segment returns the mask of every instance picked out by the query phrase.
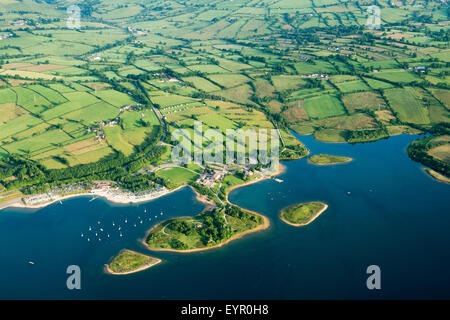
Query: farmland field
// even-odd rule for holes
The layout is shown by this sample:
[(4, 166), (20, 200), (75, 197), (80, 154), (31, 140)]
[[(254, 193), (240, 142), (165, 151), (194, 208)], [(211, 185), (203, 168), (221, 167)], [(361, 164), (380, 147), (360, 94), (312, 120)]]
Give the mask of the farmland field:
[(345, 114), (345, 110), (342, 105), (337, 98), (329, 95), (325, 95), (323, 96), (306, 99), (304, 107), (310, 118), (319, 119), (334, 116)]
[(425, 124), (430, 122), (428, 115), (428, 110), (422, 106), (420, 102), (413, 93), (411, 88), (405, 88), (403, 89), (390, 89), (385, 91), (385, 94), (388, 100), (394, 111), (398, 113), (399, 119), (405, 122), (415, 123), (420, 124)]

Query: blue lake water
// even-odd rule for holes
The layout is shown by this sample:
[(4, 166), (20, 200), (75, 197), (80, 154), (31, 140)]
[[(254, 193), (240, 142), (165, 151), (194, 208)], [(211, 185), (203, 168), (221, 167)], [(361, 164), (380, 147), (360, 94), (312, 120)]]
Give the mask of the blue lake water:
[[(234, 190), (230, 195), (230, 202), (269, 216), (271, 226), (268, 230), (248, 235), (221, 248), (190, 254), (149, 252), (140, 242), (149, 228), (166, 218), (198, 214), (204, 207), (188, 187), (164, 197), (140, 205), (116, 205), (102, 199), (91, 200), (91, 196), (74, 198), (38, 210), (8, 209), (0, 211), (0, 298), (69, 298), (204, 299), (285, 299), (450, 298), (450, 186), (433, 180), (424, 173), (421, 165), (410, 160), (406, 153), (407, 144), (418, 137), (402, 135), (368, 144), (329, 144), (316, 141), (311, 136), (298, 136), (314, 154), (321, 153), (350, 156), (354, 162), (333, 166), (315, 166), (302, 159), (285, 163), (286, 171), (279, 177), (283, 183), (269, 180)], [(157, 266), (132, 275), (116, 276), (104, 274), (103, 265), (124, 248), (150, 254), (164, 261)], [(301, 229), (284, 224), (278, 217), (279, 210), (292, 204), (313, 200), (325, 201), (330, 207), (311, 224)], [(366, 286), (366, 267), (374, 264), (381, 267), (381, 290), (369, 291)], [(67, 265), (80, 265), (82, 290), (67, 290)]]

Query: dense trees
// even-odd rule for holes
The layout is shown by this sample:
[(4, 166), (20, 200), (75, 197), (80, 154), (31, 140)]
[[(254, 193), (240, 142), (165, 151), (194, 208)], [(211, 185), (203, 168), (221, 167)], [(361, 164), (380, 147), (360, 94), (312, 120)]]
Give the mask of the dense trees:
[[(430, 155), (428, 152), (430, 148), (430, 143), (434, 137), (430, 136), (422, 138), (412, 142), (408, 147), (407, 151), (410, 158), (441, 173), (442, 173), (448, 177), (450, 177), (450, 165)], [(435, 147), (438, 145), (432, 145)]]
[[(45, 189), (45, 186), (72, 183), (80, 181), (110, 180), (124, 183), (124, 186), (129, 187), (135, 191), (144, 189), (150, 185), (148, 179), (152, 180), (152, 176), (146, 180), (138, 176), (132, 176), (130, 175), (149, 164), (157, 162), (166, 149), (166, 146), (157, 146), (163, 135), (163, 130), (162, 126), (155, 126), (153, 132), (145, 141), (142, 145), (138, 147), (136, 153), (129, 157), (117, 152), (104, 158), (97, 162), (59, 169), (55, 169), (49, 170), (37, 163), (26, 158), (15, 155), (11, 155), (3, 161), (2, 170), (0, 170), (0, 179), (5, 187), (9, 190), (20, 188), (24, 188), (24, 193), (31, 193), (38, 192)], [(161, 183), (163, 182), (153, 176), (155, 182)], [(13, 177), (15, 179), (7, 179)]]
[(344, 134), (346, 141), (351, 143), (354, 142), (358, 142), (373, 141), (389, 137), (389, 133), (388, 133), (386, 128), (382, 126), (382, 128), (373, 129), (369, 129), (353, 131), (346, 131)]

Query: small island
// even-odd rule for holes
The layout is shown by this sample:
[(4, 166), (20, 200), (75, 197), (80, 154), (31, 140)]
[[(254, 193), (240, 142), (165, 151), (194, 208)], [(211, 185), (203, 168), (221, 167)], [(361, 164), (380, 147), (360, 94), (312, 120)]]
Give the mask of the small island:
[(162, 260), (149, 256), (133, 251), (125, 249), (120, 252), (111, 262), (106, 268), (107, 272), (111, 274), (122, 275), (138, 272), (147, 269), (160, 263)]
[(342, 156), (338, 156), (323, 154), (317, 154), (319, 155), (314, 155), (309, 158), (308, 161), (316, 165), (330, 165), (344, 163), (351, 162), (353, 159), (349, 157)]
[(430, 176), (434, 179), (440, 182), (441, 182), (445, 183), (450, 184), (450, 178), (449, 178), (442, 174), (433, 170), (428, 168), (424, 168), (424, 171)]
[(229, 204), (225, 206), (218, 207), (208, 210), (194, 217), (180, 217), (164, 221), (151, 229), (148, 233), (144, 243), (150, 250), (163, 251), (188, 252), (194, 252), (219, 247), (246, 234), (267, 228), (269, 224), (268, 219), (256, 213), (251, 212)]
[(328, 205), (324, 203), (315, 201), (315, 202), (302, 203), (291, 206), (281, 210), (280, 215), (281, 220), (286, 223), (290, 225), (299, 227), (304, 226), (309, 224), (313, 221), (322, 213), (328, 208)]

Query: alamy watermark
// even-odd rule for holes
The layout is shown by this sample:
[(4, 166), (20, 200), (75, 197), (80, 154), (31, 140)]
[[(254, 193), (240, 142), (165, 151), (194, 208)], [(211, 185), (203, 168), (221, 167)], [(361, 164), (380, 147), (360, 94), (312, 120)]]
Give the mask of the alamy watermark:
[(367, 12), (369, 15), (366, 21), (366, 25), (368, 29), (375, 30), (377, 30), (381, 28), (381, 18), (380, 14), (381, 12), (380, 7), (376, 6), (377, 5), (372, 5), (367, 8)]
[(71, 275), (66, 279), (66, 285), (69, 290), (81, 290), (81, 270), (79, 266), (77, 265), (71, 265), (67, 267), (66, 272), (66, 273)]
[(203, 132), (203, 125), (201, 121), (194, 121), (193, 135), (189, 129), (177, 129), (172, 132), (171, 140), (179, 143), (172, 148), (171, 158), (173, 163), (180, 165), (192, 163), (201, 164), (220, 164), (250, 166), (258, 164), (272, 172), (277, 171), (279, 163), (279, 132), (275, 129), (260, 129), (256, 130), (252, 128), (248, 129), (226, 129), (225, 134), (225, 142), (223, 133), (216, 129), (209, 128)]
[(68, 15), (68, 17), (66, 22), (67, 28), (72, 29), (80, 29), (81, 27), (81, 10), (79, 6), (76, 5), (72, 5), (68, 7), (66, 11)]
[(380, 290), (381, 288), (381, 270), (379, 266), (377, 265), (371, 265), (367, 267), (366, 272), (366, 273), (370, 275), (367, 279), (366, 284), (367, 288), (370, 290), (376, 290), (374, 289)]

